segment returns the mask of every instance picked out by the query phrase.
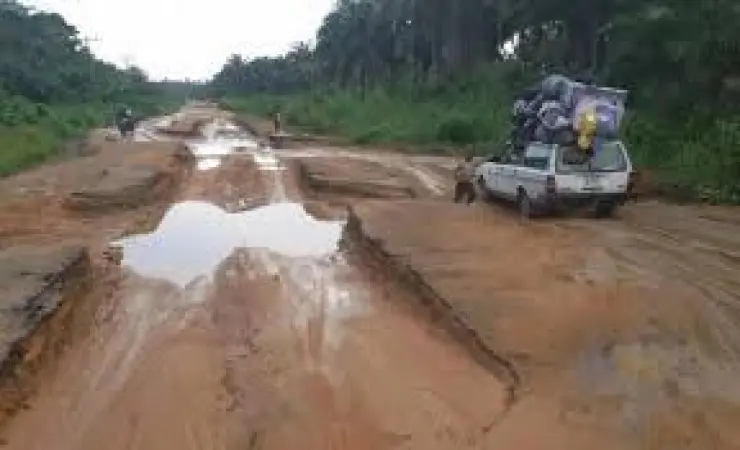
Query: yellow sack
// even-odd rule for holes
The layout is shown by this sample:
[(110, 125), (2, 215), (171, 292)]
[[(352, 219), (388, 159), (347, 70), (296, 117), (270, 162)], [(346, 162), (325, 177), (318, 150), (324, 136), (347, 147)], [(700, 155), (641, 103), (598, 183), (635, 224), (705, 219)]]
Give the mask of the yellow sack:
[(579, 149), (585, 151), (589, 150), (591, 148), (592, 142), (591, 136), (583, 135), (579, 135), (578, 137), (577, 144)]
[(575, 125), (575, 129), (577, 133), (578, 137), (577, 143), (579, 148), (583, 150), (588, 150), (591, 146), (593, 137), (596, 129), (597, 124), (595, 112), (593, 108), (588, 108), (580, 113), (577, 118)]

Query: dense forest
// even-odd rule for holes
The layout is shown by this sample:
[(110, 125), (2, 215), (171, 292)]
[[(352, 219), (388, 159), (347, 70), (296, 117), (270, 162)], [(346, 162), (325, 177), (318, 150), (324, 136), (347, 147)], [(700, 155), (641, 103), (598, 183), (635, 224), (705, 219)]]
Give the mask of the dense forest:
[(182, 86), (171, 83), (165, 86), (148, 82), (145, 74), (135, 66), (123, 70), (95, 58), (80, 37), (77, 30), (57, 14), (33, 11), (12, 0), (0, 0), (0, 176), (24, 169), (44, 160), (62, 148), (64, 142), (83, 133), (92, 126), (109, 121), (116, 107), (123, 104), (129, 105), (142, 114), (152, 113), (172, 99), (181, 98)]
[(212, 81), (211, 90), (232, 107), (265, 114), (280, 108), (287, 123), (320, 132), (345, 135), (359, 143), (412, 143), (431, 148), (467, 146), (481, 152), (491, 152), (506, 134), (514, 92), (548, 72), (590, 78), (598, 83), (630, 89), (625, 137), (638, 163), (664, 184), (674, 186), (686, 193), (721, 201), (740, 202), (740, 31), (740, 3), (736, 0), (709, 0), (688, 4), (682, 0), (341, 0), (324, 20), (312, 45), (300, 44), (281, 57), (246, 60), (235, 54)]

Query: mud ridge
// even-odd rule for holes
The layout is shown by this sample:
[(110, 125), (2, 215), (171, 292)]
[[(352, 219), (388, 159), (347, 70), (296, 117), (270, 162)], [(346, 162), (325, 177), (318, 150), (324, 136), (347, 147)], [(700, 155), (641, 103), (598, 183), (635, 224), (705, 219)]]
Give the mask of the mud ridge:
[(445, 298), (435, 291), (413, 267), (386, 251), (382, 242), (371, 238), (364, 232), (361, 218), (357, 215), (352, 207), (348, 206), (347, 222), (342, 240), (342, 246), (351, 253), (359, 256), (372, 270), (412, 290), (420, 301), (420, 305), (431, 314), (431, 320), (440, 325), (468, 350), (474, 359), (506, 384), (508, 393), (506, 409), (510, 410), (519, 399), (522, 377), (513, 363), (494, 349), (486, 345), (478, 333), (451, 305)]
[(254, 124), (255, 120), (247, 118), (240, 114), (235, 114), (231, 117), (231, 121), (239, 127), (245, 130), (254, 136), (260, 139), (265, 139), (269, 138), (270, 133), (267, 128), (269, 125), (266, 120), (262, 126), (258, 126)]
[[(0, 256), (0, 318), (4, 322), (0, 336), (0, 428), (22, 409), (26, 409), (47, 374), (53, 374), (58, 360), (68, 346), (80, 339), (88, 338), (102, 300), (111, 294), (120, 267), (106, 251), (98, 256), (98, 245), (85, 242), (82, 234), (71, 237), (70, 244), (53, 245), (49, 247), (33, 245), (4, 248)], [(150, 175), (156, 182), (150, 184), (147, 176), (124, 179), (117, 189), (99, 190), (97, 185), (77, 192), (104, 192), (110, 195), (89, 196), (83, 208), (71, 201), (72, 196), (67, 197), (61, 202), (77, 215), (100, 215), (118, 211), (122, 208), (136, 208), (156, 202), (159, 211), (146, 222), (159, 223), (166, 207), (177, 194), (181, 185), (193, 172), (195, 160), (191, 152), (183, 145), (174, 152), (168, 164), (159, 171), (150, 170), (149, 166), (132, 166), (135, 172)], [(137, 194), (134, 202), (121, 201), (133, 191)], [(125, 173), (127, 164), (112, 167)], [(130, 180), (143, 182), (131, 184)]]
[[(277, 148), (301, 148), (309, 146), (347, 146), (353, 144), (349, 140), (332, 136), (319, 135), (312, 133), (301, 133), (293, 129), (287, 129), (277, 134), (274, 131), (274, 124), (271, 118), (231, 111), (233, 122), (245, 129), (255, 136)], [(229, 110), (226, 105), (221, 105), (224, 109)]]
[(64, 206), (68, 209), (79, 213), (90, 214), (108, 213), (113, 210), (126, 209), (134, 209), (152, 202), (171, 199), (184, 180), (190, 175), (195, 164), (195, 157), (183, 144), (173, 155), (173, 159), (166, 171), (154, 166), (125, 166), (113, 167), (105, 170), (102, 177), (96, 184), (84, 189), (71, 193), (64, 201)]
[(79, 304), (86, 300), (92, 290), (94, 275), (88, 251), (81, 248), (61, 271), (44, 277), (45, 286), (24, 300), (23, 310), (18, 312), (24, 315), (26, 327), (9, 346), (3, 360), (0, 364), (0, 426), (4, 425), (17, 411), (26, 407), (40, 381), (38, 376), (41, 370), (52, 364), (63, 351), (72, 336), (79, 313), (88, 309)]
[(324, 195), (331, 195), (355, 199), (405, 199), (418, 198), (413, 188), (395, 183), (377, 180), (360, 180), (328, 176), (321, 173), (312, 172), (303, 161), (298, 161), (297, 166), (302, 188), (313, 197)]

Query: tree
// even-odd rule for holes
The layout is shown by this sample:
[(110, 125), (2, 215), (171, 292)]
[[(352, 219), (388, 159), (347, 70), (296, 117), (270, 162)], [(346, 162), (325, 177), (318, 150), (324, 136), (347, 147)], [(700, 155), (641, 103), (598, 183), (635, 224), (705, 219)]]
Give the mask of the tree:
[(1, 0), (0, 5), (0, 87), (7, 92), (40, 103), (71, 102), (110, 100), (140, 88), (147, 83), (146, 73), (134, 67), (123, 70), (95, 58), (79, 37), (78, 29), (68, 24), (59, 14), (34, 11), (19, 4), (13, 0)]
[(315, 50), (304, 46), (278, 58), (230, 59), (212, 83), (224, 90), (282, 92), (305, 89), (316, 84), (366, 88), (376, 84), (384, 84), (411, 73), (416, 81), (435, 80), (440, 82), (466, 74), (479, 65), (500, 59), (502, 45), (516, 37), (518, 44), (514, 56), (526, 68), (546, 67), (571, 75), (589, 73), (603, 82), (628, 87), (636, 94), (634, 100), (645, 105), (664, 105), (667, 112), (681, 114), (698, 106), (707, 110), (718, 108), (736, 111), (740, 89), (740, 37), (736, 30), (740, 15), (736, 0), (711, 0), (687, 9), (682, 0), (530, 0), (340, 0), (333, 11), (328, 14), (317, 32)]

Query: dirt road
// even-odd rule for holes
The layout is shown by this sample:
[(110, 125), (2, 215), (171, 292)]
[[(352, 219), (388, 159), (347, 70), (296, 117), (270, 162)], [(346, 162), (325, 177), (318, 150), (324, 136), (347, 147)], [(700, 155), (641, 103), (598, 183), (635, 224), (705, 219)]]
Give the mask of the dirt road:
[[(125, 273), (115, 294), (102, 307), (91, 335), (71, 348), (44, 381), (29, 410), (18, 415), (4, 434), (9, 448), (27, 449), (302, 448), (445, 448), (480, 447), (486, 430), (505, 411), (505, 387), (450, 340), (405, 309), (407, 292), (376, 281), (339, 251), (344, 218), (315, 219), (307, 214), (292, 172), (277, 165), (272, 153), (227, 155), (234, 144), (250, 139), (245, 136), (193, 144), (195, 155), (204, 155), (196, 171), (155, 230), (125, 237), (113, 243), (121, 248)], [(218, 168), (201, 162), (220, 157)]]
[[(141, 152), (102, 153), (100, 165), (124, 159), (100, 181), (93, 163), (85, 163), (94, 189), (78, 189), (63, 202), (40, 196), (49, 218), (33, 223), (39, 210), (17, 203), (0, 231), (4, 246), (80, 238), (89, 250), (93, 284), (64, 329), (73, 330), (62, 352), (37, 373), (34, 391), (0, 434), (7, 448), (18, 449), (500, 449), (678, 449), (739, 448), (740, 393), (737, 388), (740, 335), (735, 312), (740, 289), (740, 215), (736, 210), (643, 203), (626, 207), (618, 220), (554, 219), (522, 226), (507, 208), (492, 204), (455, 205), (450, 202), (451, 159), (320, 148), (267, 151), (219, 110), (190, 107), (174, 117), (149, 121), (136, 133)], [(60, 190), (49, 180), (74, 178), (80, 169), (74, 164), (27, 177), (26, 185), (46, 180), (46, 191)], [(185, 138), (191, 157), (171, 162), (173, 146)], [(136, 196), (141, 206), (125, 209), (120, 192)], [(25, 183), (19, 178), (0, 188), (15, 192)], [(170, 186), (171, 190), (129, 188), (134, 186)], [(44, 343), (57, 338), (49, 331)]]

